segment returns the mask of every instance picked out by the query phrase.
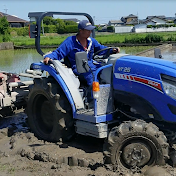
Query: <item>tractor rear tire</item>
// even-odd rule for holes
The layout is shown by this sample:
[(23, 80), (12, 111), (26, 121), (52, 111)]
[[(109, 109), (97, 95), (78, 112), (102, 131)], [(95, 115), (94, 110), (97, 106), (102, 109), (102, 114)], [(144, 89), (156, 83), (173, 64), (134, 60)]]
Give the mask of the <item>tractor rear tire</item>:
[(42, 78), (44, 79), (34, 79), (34, 85), (32, 89), (29, 94), (28, 100), (27, 107), (28, 122), (31, 129), (34, 132), (35, 136), (46, 141), (51, 142), (56, 142), (60, 141), (61, 138), (63, 141), (68, 140), (75, 134), (74, 123), (72, 113), (72, 109), (70, 104), (62, 89), (54, 79)]
[(145, 166), (146, 165), (150, 166), (159, 165), (164, 165), (166, 160), (169, 158), (168, 154), (168, 150), (169, 144), (167, 143), (167, 139), (163, 133), (163, 132), (159, 131), (158, 127), (152, 123), (146, 123), (145, 121), (141, 120), (134, 120), (136, 121), (131, 121), (125, 122), (121, 124), (117, 127), (114, 127), (110, 132), (108, 137), (105, 142), (104, 147), (105, 164), (110, 164), (117, 165), (125, 169), (128, 169), (136, 167), (141, 168)]

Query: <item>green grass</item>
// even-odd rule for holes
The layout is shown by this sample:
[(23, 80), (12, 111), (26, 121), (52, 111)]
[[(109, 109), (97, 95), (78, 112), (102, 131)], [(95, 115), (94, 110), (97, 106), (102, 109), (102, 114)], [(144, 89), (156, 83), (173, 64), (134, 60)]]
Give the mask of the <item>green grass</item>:
[[(139, 41), (143, 41), (146, 36), (150, 34), (146, 33), (140, 33), (138, 34), (134, 33), (116, 34), (112, 33), (114, 34), (106, 34), (96, 35), (96, 37), (95, 37), (98, 42), (104, 45), (108, 44), (125, 43), (126, 41), (130, 41), (133, 43), (134, 40), (134, 44)], [(69, 36), (67, 35), (62, 35), (60, 36), (41, 36), (41, 42), (40, 40), (41, 45), (46, 45), (50, 46), (55, 45), (59, 45)], [(32, 39), (27, 36), (23, 37), (24, 36), (19, 36), (17, 37), (11, 37), (11, 41), (17, 46), (28, 46), (35, 45), (35, 39)], [(174, 32), (163, 32), (159, 33), (152, 33), (152, 35), (162, 36), (163, 40), (162, 42), (171, 41), (176, 41), (176, 33)]]
[[(57, 37), (41, 36), (40, 43), (42, 45), (48, 45), (50, 46), (55, 45), (59, 45), (66, 39), (66, 35), (65, 37), (55, 36)], [(27, 37), (29, 36), (23, 37), (24, 36), (20, 36), (18, 37), (12, 37), (11, 40), (14, 44), (16, 46), (31, 46), (35, 45), (35, 39), (31, 38)]]
[(153, 48), (153, 46), (134, 46), (130, 47), (120, 47), (121, 51), (124, 50), (125, 52), (126, 53), (134, 55), (140, 52)]

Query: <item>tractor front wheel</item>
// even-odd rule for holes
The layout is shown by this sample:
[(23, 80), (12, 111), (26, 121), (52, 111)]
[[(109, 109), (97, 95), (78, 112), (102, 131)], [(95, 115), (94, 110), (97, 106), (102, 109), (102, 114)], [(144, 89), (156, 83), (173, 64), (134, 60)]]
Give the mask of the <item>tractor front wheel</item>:
[(130, 121), (120, 124), (118, 127), (114, 127), (110, 132), (108, 138), (105, 143), (104, 146), (105, 163), (108, 164), (112, 164), (121, 166), (128, 169), (136, 167), (142, 168), (146, 165), (150, 166), (157, 165), (164, 165), (166, 160), (168, 159), (168, 148), (169, 146), (167, 142), (167, 139), (163, 133), (163, 132), (159, 131), (158, 127), (152, 123), (146, 123), (145, 121), (139, 120), (135, 120), (137, 121)]

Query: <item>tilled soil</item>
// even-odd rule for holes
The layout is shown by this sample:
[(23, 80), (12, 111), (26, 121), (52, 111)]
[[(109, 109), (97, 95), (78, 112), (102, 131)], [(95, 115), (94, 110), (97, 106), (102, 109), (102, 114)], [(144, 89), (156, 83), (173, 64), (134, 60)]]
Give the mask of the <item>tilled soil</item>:
[(0, 119), (0, 176), (68, 176), (66, 175), (73, 176), (112, 176), (116, 175), (127, 176), (135, 175), (142, 176), (172, 176), (176, 175), (176, 170), (168, 164), (162, 167), (157, 166), (148, 168), (147, 166), (141, 170), (123, 170), (122, 168), (114, 167), (111, 165), (105, 165), (103, 161), (103, 140), (80, 135), (76, 135), (74, 139), (67, 143), (57, 142), (59, 143), (50, 143), (42, 140), (38, 140), (30, 130), (27, 124), (27, 117), (25, 113), (21, 112), (11, 117)]

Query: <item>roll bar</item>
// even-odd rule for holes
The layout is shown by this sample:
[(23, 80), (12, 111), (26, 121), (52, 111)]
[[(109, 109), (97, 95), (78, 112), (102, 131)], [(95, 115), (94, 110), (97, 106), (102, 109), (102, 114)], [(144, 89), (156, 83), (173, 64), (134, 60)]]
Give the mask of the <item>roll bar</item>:
[[(33, 21), (36, 21), (36, 24), (30, 24), (30, 36), (31, 38), (35, 38), (35, 46), (38, 53), (43, 56), (44, 54), (45, 53), (41, 50), (40, 45), (40, 37), (41, 27), (41, 23), (44, 17), (47, 16), (52, 16), (53, 18), (53, 15), (73, 15), (84, 16), (88, 18), (89, 22), (93, 25), (94, 25), (94, 22), (92, 18), (89, 14), (85, 13), (69, 12), (30, 12), (29, 11), (28, 16), (31, 20), (32, 21), (32, 19), (36, 19), (34, 20)], [(95, 30), (93, 30), (92, 33), (92, 37), (95, 37)]]

